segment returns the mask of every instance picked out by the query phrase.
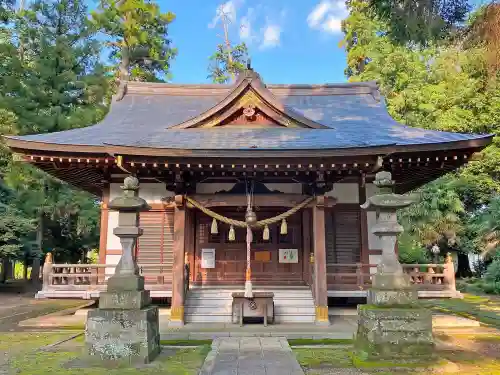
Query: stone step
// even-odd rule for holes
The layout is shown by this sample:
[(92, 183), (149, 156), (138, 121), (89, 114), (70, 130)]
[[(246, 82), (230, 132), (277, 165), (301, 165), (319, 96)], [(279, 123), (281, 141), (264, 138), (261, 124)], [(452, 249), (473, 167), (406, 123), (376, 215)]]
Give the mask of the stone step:
[(232, 318), (231, 314), (222, 314), (214, 313), (209, 315), (202, 313), (204, 314), (186, 314), (185, 317), (185, 321), (188, 323), (231, 323), (232, 319)]
[[(218, 291), (210, 292), (202, 291), (204, 292), (196, 291), (189, 291), (189, 295), (192, 296), (214, 296), (232, 298), (232, 293), (234, 292), (226, 292), (228, 293)], [(284, 298), (309, 298), (307, 297), (313, 298), (311, 297), (311, 293), (312, 292), (309, 291), (305, 292), (295, 293), (291, 292), (281, 293), (274, 293), (274, 298), (279, 298), (277, 299)]]
[(294, 315), (282, 316), (279, 315), (275, 316), (275, 323), (315, 323), (315, 316), (303, 315)]
[[(215, 323), (219, 322), (231, 323), (232, 317), (232, 293), (236, 291), (243, 291), (243, 288), (236, 288), (216, 289), (198, 288), (190, 290), (185, 305), (185, 318), (187, 322), (196, 323)], [(270, 291), (274, 293), (275, 317), (277, 323), (313, 323), (315, 320), (315, 310), (314, 301), (310, 288), (306, 287), (291, 289), (275, 289), (271, 287), (263, 289), (254, 289), (255, 292), (260, 291)]]

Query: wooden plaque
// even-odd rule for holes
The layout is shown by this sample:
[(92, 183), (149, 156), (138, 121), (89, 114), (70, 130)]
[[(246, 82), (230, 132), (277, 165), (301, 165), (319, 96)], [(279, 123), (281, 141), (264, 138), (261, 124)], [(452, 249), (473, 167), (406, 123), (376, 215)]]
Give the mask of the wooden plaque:
[(255, 260), (257, 261), (266, 262), (270, 262), (271, 260), (271, 252), (269, 251), (256, 251), (255, 254)]

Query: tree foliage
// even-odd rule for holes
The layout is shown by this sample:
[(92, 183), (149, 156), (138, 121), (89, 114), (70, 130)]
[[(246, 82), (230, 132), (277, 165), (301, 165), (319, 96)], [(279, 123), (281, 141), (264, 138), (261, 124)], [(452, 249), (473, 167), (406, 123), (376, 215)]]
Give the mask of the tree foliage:
[(402, 44), (406, 44), (410, 43), (420, 45), (428, 45), (438, 40), (448, 37), (451, 31), (455, 29), (456, 25), (464, 21), (469, 10), (470, 6), (467, 0), (369, 0), (369, 5), (374, 14), (388, 24), (387, 33), (395, 42)]
[(152, 81), (169, 78), (170, 68), (171, 63), (177, 52), (171, 45), (171, 41), (168, 37), (168, 28), (171, 22), (175, 19), (175, 15), (171, 12), (162, 13), (158, 4), (148, 0), (105, 0), (100, 2), (98, 9), (92, 13), (92, 20), (95, 28), (100, 32), (106, 35), (107, 39), (106, 43), (110, 49), (110, 57), (116, 64), (120, 79), (125, 80)]
[(26, 234), (28, 234), (34, 230), (34, 226), (33, 221), (28, 218), (23, 212), (16, 207), (13, 201), (15, 198), (15, 193), (5, 185), (1, 178), (0, 181), (0, 259), (7, 258), (22, 258), (24, 254), (26, 245)]
[(229, 82), (235, 78), (237, 74), (245, 69), (248, 59), (248, 49), (245, 43), (241, 43), (233, 47), (228, 47), (223, 44), (218, 44), (216, 51), (210, 58), (209, 72), (210, 72), (208, 77), (215, 83), (225, 83)]
[[(88, 19), (88, 11), (84, 2), (77, 0), (36, 0), (25, 10), (13, 15), (10, 26), (0, 29), (0, 135), (12, 135), (58, 131), (90, 125), (100, 120), (107, 112), (108, 82), (104, 68), (99, 61), (100, 45)], [(8, 237), (0, 239), (4, 244), (0, 257), (6, 256), (17, 257), (29, 251), (29, 244), (34, 241), (36, 230), (42, 236), (43, 251), (52, 251), (56, 248), (66, 249), (66, 258), (85, 249), (96, 247), (99, 211), (94, 199), (89, 194), (75, 191), (67, 185), (26, 164), (15, 162), (1, 139), (0, 148), (0, 174), (3, 178), (3, 185), (9, 192), (7, 215), (3, 216), (0, 231)]]
[[(436, 34), (429, 34), (432, 29), (415, 30), (419, 14), (405, 13), (385, 14), (375, 7), (380, 2), (356, 0), (348, 3), (350, 14), (343, 24), (345, 36), (342, 43), (348, 52), (346, 74), (350, 81), (377, 80), (387, 103), (388, 110), (395, 119), (408, 125), (428, 129), (468, 133), (487, 133), (498, 134), (500, 122), (500, 76), (491, 73), (485, 33), (476, 32), (476, 40), (456, 37), (452, 27), (441, 28), (443, 41), (436, 43)], [(406, 229), (411, 237), (404, 240), (403, 246), (413, 243), (417, 249), (421, 246), (429, 246), (434, 243), (464, 251), (481, 251), (488, 234), (496, 233), (486, 213), (499, 208), (492, 199), (500, 192), (500, 154), (497, 137), (492, 144), (465, 168), (419, 189), (420, 203), (409, 208), (400, 215)], [(478, 30), (491, 29), (491, 25), (481, 24), (490, 20), (479, 13), (469, 23), (460, 27)], [(417, 17), (416, 23), (410, 23), (398, 39), (398, 22), (406, 18)], [(462, 18), (462, 12), (455, 13), (445, 10), (452, 17), (445, 23), (452, 25)], [(384, 2), (389, 7), (396, 6), (400, 1)], [(412, 7), (416, 2), (400, 2)], [(451, 5), (462, 6), (463, 2), (457, 2)]]

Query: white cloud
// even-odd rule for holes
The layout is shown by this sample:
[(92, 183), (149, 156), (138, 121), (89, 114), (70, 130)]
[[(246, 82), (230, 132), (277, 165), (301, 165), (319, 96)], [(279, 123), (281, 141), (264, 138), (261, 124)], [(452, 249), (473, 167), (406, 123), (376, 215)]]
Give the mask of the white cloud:
[(211, 28), (215, 27), (222, 17), (226, 17), (232, 23), (236, 22), (237, 16), (237, 9), (245, 0), (230, 0), (218, 6), (216, 10), (216, 14), (209, 25), (210, 29)]
[(242, 17), (240, 21), (240, 25), (239, 36), (242, 41), (251, 42), (255, 37), (254, 32), (252, 27), (255, 20), (254, 13), (254, 9), (252, 8), (248, 8), (247, 13), (246, 15)]
[(341, 22), (349, 15), (344, 0), (323, 0), (315, 6), (307, 17), (307, 21), (310, 28), (323, 31), (327, 33), (336, 34), (341, 32)]
[(263, 30), (263, 37), (262, 42), (260, 46), (261, 49), (273, 48), (279, 46), (280, 44), (280, 39), (282, 30), (280, 26), (276, 24), (267, 24)]

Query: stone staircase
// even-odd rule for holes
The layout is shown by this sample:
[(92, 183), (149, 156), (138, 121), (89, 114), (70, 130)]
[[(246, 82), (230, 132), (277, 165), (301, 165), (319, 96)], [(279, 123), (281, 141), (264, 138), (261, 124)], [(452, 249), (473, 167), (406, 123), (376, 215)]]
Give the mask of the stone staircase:
[[(185, 321), (188, 323), (231, 323), (232, 305), (232, 293), (236, 291), (242, 291), (244, 288), (206, 287), (195, 288), (189, 290), (185, 306)], [(276, 287), (254, 288), (254, 291), (266, 291), (274, 293), (275, 315), (275, 319), (276, 323), (314, 323), (315, 319), (315, 308), (312, 293), (309, 287), (302, 287)]]

